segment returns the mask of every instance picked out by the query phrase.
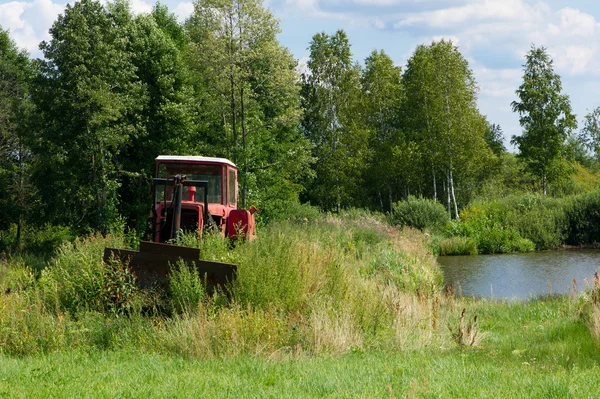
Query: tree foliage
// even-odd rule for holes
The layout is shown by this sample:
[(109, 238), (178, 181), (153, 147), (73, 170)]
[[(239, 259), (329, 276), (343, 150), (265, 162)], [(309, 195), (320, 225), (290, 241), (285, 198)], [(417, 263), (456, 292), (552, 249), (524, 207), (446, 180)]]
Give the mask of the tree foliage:
[(206, 154), (228, 157), (240, 167), (241, 191), (241, 202), (244, 207), (250, 201), (269, 213), (284, 206), (289, 201), (296, 200), (301, 189), (301, 182), (311, 161), (307, 144), (297, 127), (300, 116), (296, 63), (288, 50), (280, 45), (276, 36), (279, 31), (279, 23), (269, 10), (264, 9), (259, 0), (199, 0), (194, 5), (194, 12), (185, 26), (191, 40), (191, 49), (188, 60), (195, 89), (199, 115), (198, 121), (200, 138), (204, 145), (202, 149)]
[(491, 161), (492, 154), (484, 139), (487, 122), (477, 109), (476, 102), (478, 89), (468, 63), (453, 44), (442, 40), (427, 46), (419, 46), (409, 61), (403, 77), (406, 93), (403, 109), (405, 127), (410, 132), (408, 140), (414, 140), (415, 156), (423, 171), (428, 171), (434, 199), (438, 198), (438, 186), (441, 178), (445, 189), (448, 212), (452, 211), (458, 218), (458, 204), (456, 186), (462, 186), (466, 200), (473, 187), (485, 174), (485, 164)]
[(399, 139), (399, 120), (403, 91), (401, 79), (401, 68), (395, 65), (390, 57), (383, 51), (374, 51), (365, 59), (365, 66), (361, 78), (361, 86), (363, 94), (363, 120), (369, 135), (370, 158), (366, 160), (368, 166), (366, 173), (365, 181), (371, 201), (369, 205), (379, 202), (379, 206), (382, 211), (392, 212), (393, 198), (398, 195), (396, 191), (400, 183), (406, 181), (406, 164), (394, 156), (394, 149)]
[(593, 153), (595, 158), (596, 162), (600, 163), (600, 107), (597, 107), (594, 109), (585, 116), (584, 128), (582, 130), (580, 136), (581, 141), (587, 149)]
[(32, 72), (32, 67), (27, 53), (18, 49), (8, 32), (0, 28), (0, 216), (0, 229), (6, 229), (12, 222), (18, 225), (17, 242), (20, 237), (21, 228), (28, 213), (27, 203), (34, 203), (33, 188), (29, 181), (30, 168), (32, 155), (29, 149), (27, 136), (29, 121), (32, 115), (30, 96), (30, 87)]
[(342, 206), (360, 205), (366, 201), (366, 193), (361, 189), (367, 160), (369, 156), (368, 133), (359, 116), (364, 113), (361, 104), (360, 67), (353, 63), (349, 41), (344, 31), (338, 31), (332, 35), (321, 33), (314, 35), (310, 44), (310, 56), (307, 64), (308, 70), (302, 77), (302, 105), (305, 112), (302, 124), (306, 137), (312, 142), (315, 160), (314, 169), (318, 177), (309, 187), (306, 198), (326, 209), (339, 211)]
[(511, 142), (517, 145), (519, 152), (519, 156), (527, 165), (530, 171), (541, 180), (543, 193), (547, 194), (547, 182), (555, 180), (565, 172), (564, 153), (566, 141), (571, 131), (577, 127), (576, 117), (572, 114), (569, 97), (562, 93), (562, 86), (560, 76), (554, 72), (553, 62), (544, 47), (536, 47), (532, 45), (523, 68), (523, 82), (516, 92), (519, 100), (512, 103), (513, 111), (518, 113), (520, 123), (524, 130), (522, 136), (513, 136)]

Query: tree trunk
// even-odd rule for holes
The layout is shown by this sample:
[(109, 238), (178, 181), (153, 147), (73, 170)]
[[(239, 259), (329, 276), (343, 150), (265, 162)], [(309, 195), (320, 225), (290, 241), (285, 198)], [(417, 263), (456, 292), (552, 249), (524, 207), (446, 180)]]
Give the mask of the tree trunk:
[(450, 158), (449, 177), (449, 187), (451, 192), (452, 200), (454, 204), (454, 209), (456, 220), (460, 220), (458, 212), (453, 181), (453, 169), (452, 158)]
[(448, 172), (446, 174), (446, 185), (445, 190), (447, 194), (447, 211), (450, 218), (452, 217), (451, 208), (451, 196), (449, 186), (450, 188), (450, 176)]
[(547, 177), (545, 172), (544, 172), (542, 177), (543, 189), (543, 195), (546, 196), (547, 194)]
[(244, 92), (244, 86), (242, 83), (240, 86), (240, 102), (242, 137), (243, 166), (243, 171), (244, 177), (243, 181), (242, 198), (242, 208), (246, 209), (247, 191), (247, 175), (248, 171), (246, 146), (247, 140), (247, 135), (245, 121), (245, 115)]
[(233, 25), (233, 18), (231, 14), (229, 16), (230, 30), (229, 67), (230, 93), (230, 105), (232, 125), (233, 141), (233, 148), (234, 162), (237, 163), (238, 161), (237, 156), (238, 142), (237, 129), (236, 106), (235, 99), (236, 95), (235, 90), (235, 75), (234, 66), (235, 62), (234, 58)]
[(437, 201), (437, 186), (435, 170), (433, 163), (432, 162), (432, 167), (433, 185), (433, 197), (434, 201)]
[(389, 204), (389, 208), (390, 214), (393, 214), (393, 206), (392, 191), (390, 179), (388, 178), (387, 182), (388, 184), (388, 188)]

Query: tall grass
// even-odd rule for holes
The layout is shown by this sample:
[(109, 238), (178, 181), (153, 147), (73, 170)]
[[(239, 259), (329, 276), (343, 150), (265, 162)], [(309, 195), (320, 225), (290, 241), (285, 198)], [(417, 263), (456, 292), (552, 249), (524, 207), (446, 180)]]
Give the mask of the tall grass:
[(103, 247), (125, 247), (123, 235), (93, 236), (62, 245), (38, 277), (23, 261), (11, 260), (9, 267), (0, 270), (0, 284), (7, 293), (0, 296), (0, 351), (12, 354), (46, 353), (75, 347), (116, 348), (131, 348), (207, 358), (248, 354), (273, 357), (301, 354), (340, 353), (371, 348), (402, 348), (451, 339), (432, 320), (442, 278), (434, 257), (427, 249), (427, 236), (416, 230), (399, 230), (387, 224), (384, 217), (354, 210), (340, 217), (317, 214), (295, 218), (265, 226), (256, 240), (233, 245), (216, 234), (208, 234), (200, 241), (196, 235), (181, 235), (179, 244), (200, 247), (202, 258), (237, 263), (238, 276), (228, 289), (227, 296), (218, 291), (207, 296), (195, 270), (186, 264), (173, 265), (169, 289), (165, 291), (141, 291), (132, 284), (132, 275), (127, 268), (116, 262), (102, 263)]

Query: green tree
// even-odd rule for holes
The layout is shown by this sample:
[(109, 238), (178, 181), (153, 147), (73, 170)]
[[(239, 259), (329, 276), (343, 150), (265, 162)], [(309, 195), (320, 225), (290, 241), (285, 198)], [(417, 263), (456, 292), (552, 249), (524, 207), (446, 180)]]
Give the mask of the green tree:
[(585, 118), (584, 128), (582, 130), (579, 137), (581, 141), (589, 151), (590, 151), (594, 154), (596, 162), (600, 163), (600, 107), (597, 107), (586, 115)]
[(419, 188), (417, 194), (424, 195), (422, 186), (428, 186), (424, 179), (431, 179), (431, 195), (434, 200), (438, 200), (438, 176), (442, 167), (440, 142), (439, 137), (439, 129), (436, 123), (437, 119), (434, 114), (434, 98), (436, 93), (433, 81), (435, 71), (429, 46), (421, 45), (415, 51), (408, 61), (407, 66), (402, 77), (406, 95), (404, 96), (401, 110), (402, 114), (402, 124), (407, 131), (405, 140), (413, 144), (412, 146), (404, 145), (397, 155), (411, 159), (411, 164), (418, 165), (419, 175), (415, 184)]
[(333, 209), (339, 211), (341, 207), (364, 204), (368, 201), (363, 182), (367, 159), (369, 159), (368, 140), (368, 130), (364, 128), (362, 102), (362, 95), (360, 81), (360, 67), (353, 63), (349, 42), (345, 31), (339, 30), (332, 36), (322, 33), (314, 35), (310, 44), (310, 56), (307, 64), (308, 70), (302, 77), (302, 103), (304, 111), (302, 126), (306, 136), (313, 143), (313, 155), (316, 160), (314, 167), (316, 177), (307, 194), (308, 200), (326, 209)]
[(367, 160), (368, 166), (367, 175), (365, 181), (370, 188), (372, 198), (378, 198), (381, 211), (385, 210), (383, 197), (386, 197), (389, 213), (393, 212), (392, 205), (397, 195), (393, 191), (399, 180), (403, 180), (405, 168), (403, 160), (395, 157), (393, 150), (398, 137), (398, 120), (403, 93), (401, 78), (401, 68), (394, 65), (392, 59), (383, 51), (373, 51), (365, 61), (365, 66), (361, 78), (361, 86), (364, 94), (363, 107), (363, 116), (366, 127), (369, 131), (369, 145), (371, 149), (371, 158)]
[(135, 71), (135, 80), (140, 86), (137, 101), (139, 108), (130, 123), (137, 124), (142, 134), (132, 135), (119, 152), (117, 157), (121, 197), (128, 200), (122, 202), (120, 209), (130, 224), (140, 231), (147, 227), (149, 177), (154, 175), (154, 159), (161, 154), (188, 154), (198, 140), (194, 134), (196, 127), (196, 109), (190, 75), (185, 58), (188, 44), (185, 33), (173, 14), (168, 11), (167, 7), (159, 4), (155, 6), (151, 14), (132, 17), (126, 3), (114, 3), (109, 9), (112, 14), (121, 13), (123, 34), (128, 44), (126, 49)]
[(485, 133), (484, 137), (485, 141), (488, 145), (495, 155), (499, 156), (506, 152), (506, 149), (503, 143), (503, 133), (500, 125), (488, 123)]
[(571, 131), (577, 127), (576, 116), (572, 114), (569, 97), (561, 93), (562, 87), (560, 76), (554, 72), (553, 62), (543, 46), (538, 48), (532, 45), (523, 68), (523, 82), (516, 92), (520, 100), (512, 102), (513, 111), (518, 112), (520, 123), (524, 130), (522, 136), (513, 136), (511, 142), (519, 148), (519, 158), (525, 162), (532, 174), (541, 179), (543, 195), (547, 195), (547, 183), (556, 179), (566, 172), (564, 157), (565, 143)]
[(198, 127), (199, 137), (205, 144), (195, 149), (209, 155), (225, 156), (232, 159), (240, 169), (242, 207), (251, 201), (270, 214), (275, 213), (291, 200), (297, 200), (301, 188), (300, 181), (309, 169), (310, 158), (307, 144), (297, 127), (300, 116), (298, 80), (295, 61), (288, 50), (280, 45), (276, 36), (280, 31), (278, 22), (270, 11), (263, 8), (259, 0), (199, 0), (194, 3), (194, 12), (185, 25), (191, 44), (188, 58), (198, 105)]
[(118, 181), (115, 161), (122, 148), (134, 138), (146, 134), (140, 119), (142, 86), (136, 77), (136, 70), (128, 49), (127, 32), (130, 16), (127, 10), (117, 4), (110, 13), (99, 1), (82, 0), (66, 7), (64, 14), (59, 16), (50, 30), (51, 40), (40, 45), (46, 59), (39, 66), (34, 97), (41, 114), (36, 150), (41, 156), (35, 175), (50, 217), (57, 222), (79, 227), (105, 231), (118, 216)]
[(0, 27), (0, 216), (0, 229), (5, 229), (12, 223), (17, 223), (16, 239), (18, 244), (29, 207), (34, 201), (33, 189), (29, 181), (29, 176), (32, 156), (28, 144), (28, 120), (32, 117), (30, 95), (30, 83), (32, 75), (32, 67), (27, 53), (18, 49), (8, 32)]
[(477, 93), (477, 85), (467, 62), (454, 44), (442, 40), (427, 46), (419, 46), (409, 61), (403, 77), (406, 93), (403, 109), (404, 124), (410, 132), (407, 138), (417, 144), (416, 157), (420, 158), (423, 170), (431, 170), (433, 198), (437, 199), (438, 174), (445, 175), (444, 185), (449, 213), (453, 210), (454, 214), (458, 219), (458, 205), (456, 183), (457, 178), (462, 182), (463, 198), (467, 201), (476, 184), (481, 178), (492, 155), (484, 139), (486, 124), (485, 118), (479, 113), (476, 105)]

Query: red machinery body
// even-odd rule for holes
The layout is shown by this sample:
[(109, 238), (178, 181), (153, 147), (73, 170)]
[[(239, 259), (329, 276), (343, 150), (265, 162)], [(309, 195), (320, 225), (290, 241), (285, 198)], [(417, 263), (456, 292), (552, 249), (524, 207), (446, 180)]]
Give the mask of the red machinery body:
[[(197, 231), (201, 234), (206, 225), (213, 224), (220, 229), (224, 237), (253, 239), (256, 235), (254, 215), (257, 209), (253, 207), (248, 210), (238, 209), (238, 171), (236, 165), (227, 159), (197, 156), (170, 156), (162, 155), (156, 158), (154, 193), (154, 238), (154, 242), (165, 242), (173, 238), (173, 225), (176, 219), (180, 222), (179, 229), (190, 231)], [(176, 198), (177, 190), (170, 180), (176, 177), (183, 179), (178, 187), (182, 190), (179, 203)], [(174, 206), (180, 204), (180, 209)]]

